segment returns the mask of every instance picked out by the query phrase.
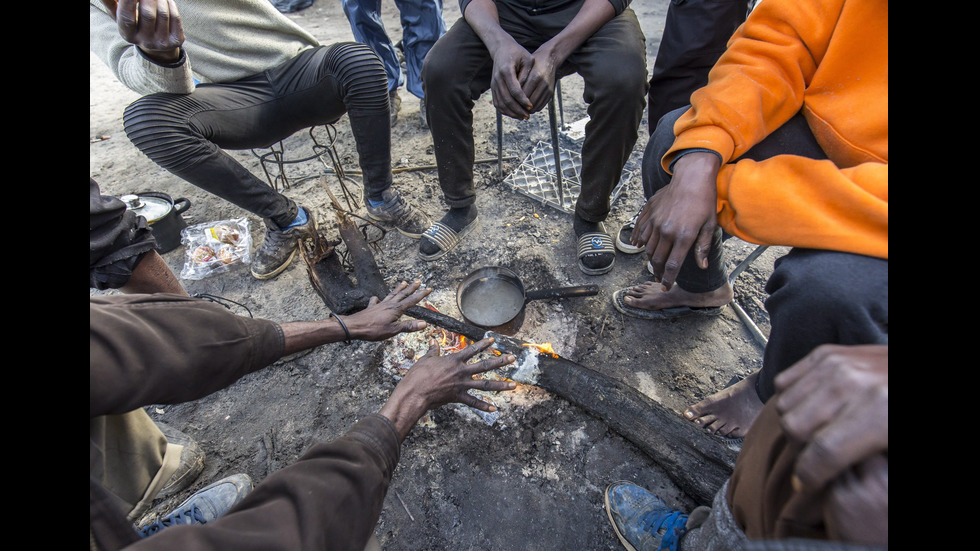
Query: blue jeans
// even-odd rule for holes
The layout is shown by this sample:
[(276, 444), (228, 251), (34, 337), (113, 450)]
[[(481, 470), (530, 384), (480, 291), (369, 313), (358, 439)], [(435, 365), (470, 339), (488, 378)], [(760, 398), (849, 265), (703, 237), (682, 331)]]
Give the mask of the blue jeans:
[(442, 16), (442, 0), (395, 0), (395, 4), (399, 10), (402, 29), (402, 43), (406, 58), (407, 76), (402, 73), (396, 49), (388, 35), (380, 18), (381, 0), (341, 0), (344, 12), (350, 24), (355, 40), (368, 45), (381, 59), (387, 74), (389, 91), (403, 85), (414, 95), (420, 98), (424, 96), (421, 78), (421, 69), (424, 58), (433, 45), (446, 31), (445, 23)]

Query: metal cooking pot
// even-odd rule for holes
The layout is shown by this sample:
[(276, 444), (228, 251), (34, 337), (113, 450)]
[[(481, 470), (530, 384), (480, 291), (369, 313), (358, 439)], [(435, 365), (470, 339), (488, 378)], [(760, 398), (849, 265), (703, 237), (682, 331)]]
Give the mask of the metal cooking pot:
[(591, 296), (598, 294), (598, 287), (594, 285), (577, 286), (530, 291), (526, 291), (525, 287), (518, 276), (512, 270), (502, 267), (491, 266), (481, 268), (469, 274), (462, 280), (457, 289), (457, 306), (465, 321), (476, 326), (505, 335), (513, 335), (523, 322), (526, 302), (533, 300)]
[(128, 209), (145, 218), (157, 243), (156, 250), (161, 254), (171, 251), (180, 245), (181, 239), (181, 232), (187, 225), (181, 214), (187, 210), (191, 205), (189, 200), (185, 198), (173, 199), (167, 194), (159, 192), (141, 192), (143, 193), (125, 195), (119, 198), (126, 204)]

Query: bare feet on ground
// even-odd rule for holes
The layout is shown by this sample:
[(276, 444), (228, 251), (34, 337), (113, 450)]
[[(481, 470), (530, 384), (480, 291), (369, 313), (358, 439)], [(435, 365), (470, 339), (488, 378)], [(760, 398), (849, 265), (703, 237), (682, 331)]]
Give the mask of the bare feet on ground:
[(677, 284), (673, 285), (669, 291), (664, 291), (662, 286), (659, 282), (649, 281), (630, 288), (623, 298), (624, 303), (631, 307), (649, 310), (658, 310), (684, 306), (701, 308), (706, 307), (719, 307), (729, 303), (733, 297), (733, 289), (727, 282), (716, 290), (706, 293), (694, 293), (683, 290)]
[(731, 438), (740, 438), (745, 436), (751, 425), (764, 406), (756, 390), (756, 381), (760, 371), (756, 371), (744, 379), (731, 386), (713, 394), (684, 411), (684, 415), (687, 419), (691, 420), (709, 432)]

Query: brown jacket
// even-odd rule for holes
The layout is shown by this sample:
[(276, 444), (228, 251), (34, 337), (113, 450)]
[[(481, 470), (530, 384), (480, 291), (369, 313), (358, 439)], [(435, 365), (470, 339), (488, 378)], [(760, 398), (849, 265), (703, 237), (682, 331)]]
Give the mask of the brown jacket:
[[(94, 549), (198, 549), (273, 550), (340, 549), (363, 550), (377, 522), (400, 451), (400, 438), (389, 420), (375, 413), (359, 421), (342, 437), (312, 446), (298, 461), (268, 476), (241, 502), (215, 522), (202, 526), (172, 526), (146, 539), (140, 539), (110, 495), (94, 476), (90, 477), (90, 534)], [(147, 295), (115, 295), (90, 298), (90, 417), (125, 412), (152, 404), (178, 403), (198, 399), (232, 384), (241, 377), (271, 364), (282, 356), (284, 341), (280, 326), (272, 321), (239, 317), (222, 306), (202, 300), (166, 294)]]

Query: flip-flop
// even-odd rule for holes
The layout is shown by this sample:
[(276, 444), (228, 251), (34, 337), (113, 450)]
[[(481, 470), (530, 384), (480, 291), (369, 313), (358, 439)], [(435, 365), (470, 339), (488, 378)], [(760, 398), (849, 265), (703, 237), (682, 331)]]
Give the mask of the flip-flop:
[[(616, 250), (612, 239), (609, 234), (605, 231), (605, 227), (600, 222), (600, 231), (585, 233), (578, 238), (578, 263), (581, 271), (588, 275), (599, 275), (607, 273), (612, 270), (615, 263), (615, 254)], [(586, 255), (594, 254), (597, 253), (612, 253), (612, 261), (606, 266), (595, 268), (587, 267), (582, 260)]]
[(671, 320), (694, 315), (699, 316), (716, 316), (722, 313), (724, 306), (720, 307), (690, 307), (686, 306), (660, 309), (654, 310), (643, 309), (630, 306), (625, 303), (624, 297), (629, 290), (629, 287), (615, 292), (612, 298), (613, 304), (616, 309), (622, 313), (637, 318), (651, 320)]
[(440, 258), (458, 245), (465, 236), (478, 226), (479, 218), (478, 216), (458, 232), (441, 222), (436, 222), (425, 231), (420, 238), (423, 240), (428, 239), (434, 243), (439, 247), (439, 251), (429, 255), (422, 253), (420, 249), (419, 255), (423, 260), (430, 261)]

